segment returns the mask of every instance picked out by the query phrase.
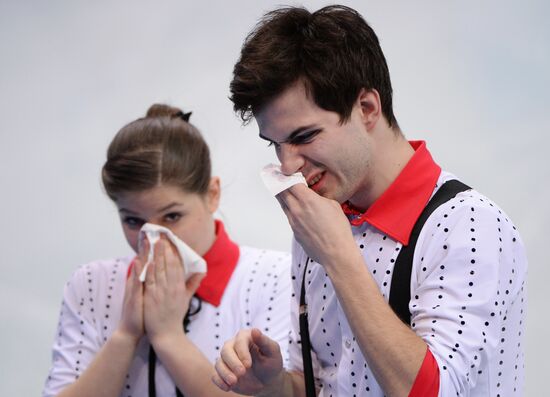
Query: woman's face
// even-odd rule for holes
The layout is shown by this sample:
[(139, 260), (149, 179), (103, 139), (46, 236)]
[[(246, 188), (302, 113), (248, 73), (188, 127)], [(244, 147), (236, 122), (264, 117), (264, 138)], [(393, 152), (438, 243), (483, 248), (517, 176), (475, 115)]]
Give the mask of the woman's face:
[(179, 187), (172, 185), (160, 185), (144, 191), (120, 193), (115, 201), (118, 209), (124, 233), (129, 244), (137, 254), (138, 248), (139, 231), (144, 223), (150, 223), (166, 227), (187, 244), (201, 256), (205, 254), (211, 246), (215, 239), (215, 227), (213, 214), (218, 208), (220, 193), (219, 177), (211, 178), (208, 192), (204, 195), (186, 192)]

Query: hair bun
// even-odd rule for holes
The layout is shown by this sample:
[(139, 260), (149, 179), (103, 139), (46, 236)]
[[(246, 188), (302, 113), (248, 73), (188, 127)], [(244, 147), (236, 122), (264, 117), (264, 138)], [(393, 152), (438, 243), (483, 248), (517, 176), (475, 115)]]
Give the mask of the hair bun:
[(151, 118), (168, 117), (173, 118), (178, 117), (182, 119), (187, 122), (189, 119), (192, 112), (184, 113), (181, 109), (167, 105), (163, 104), (153, 104), (148, 110), (146, 114), (146, 118)]

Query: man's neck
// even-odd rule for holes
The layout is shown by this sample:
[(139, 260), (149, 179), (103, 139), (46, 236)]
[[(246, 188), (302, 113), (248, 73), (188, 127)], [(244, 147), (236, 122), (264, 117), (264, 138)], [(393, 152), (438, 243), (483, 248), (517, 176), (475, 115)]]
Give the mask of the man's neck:
[(371, 161), (369, 171), (369, 176), (366, 180), (368, 185), (359, 190), (349, 201), (356, 208), (363, 211), (369, 208), (394, 181), (414, 154), (414, 150), (402, 133), (394, 131), (388, 128), (381, 131), (376, 131), (371, 150)]

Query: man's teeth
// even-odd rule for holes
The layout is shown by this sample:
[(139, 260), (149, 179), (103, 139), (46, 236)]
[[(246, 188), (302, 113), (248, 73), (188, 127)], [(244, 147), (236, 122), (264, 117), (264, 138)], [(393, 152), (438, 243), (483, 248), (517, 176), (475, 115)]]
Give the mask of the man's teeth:
[(310, 181), (309, 186), (311, 186), (315, 184), (322, 178), (322, 174), (321, 174), (317, 176)]

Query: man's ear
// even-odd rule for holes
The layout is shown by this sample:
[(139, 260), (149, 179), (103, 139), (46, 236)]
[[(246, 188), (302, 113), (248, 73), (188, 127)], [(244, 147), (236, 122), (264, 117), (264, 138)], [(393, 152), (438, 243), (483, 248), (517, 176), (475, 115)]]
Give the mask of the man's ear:
[(356, 106), (358, 106), (360, 110), (362, 119), (368, 131), (372, 130), (378, 122), (382, 116), (382, 112), (381, 105), (380, 96), (377, 90), (373, 89), (368, 90), (363, 87), (360, 91), (356, 101)]

